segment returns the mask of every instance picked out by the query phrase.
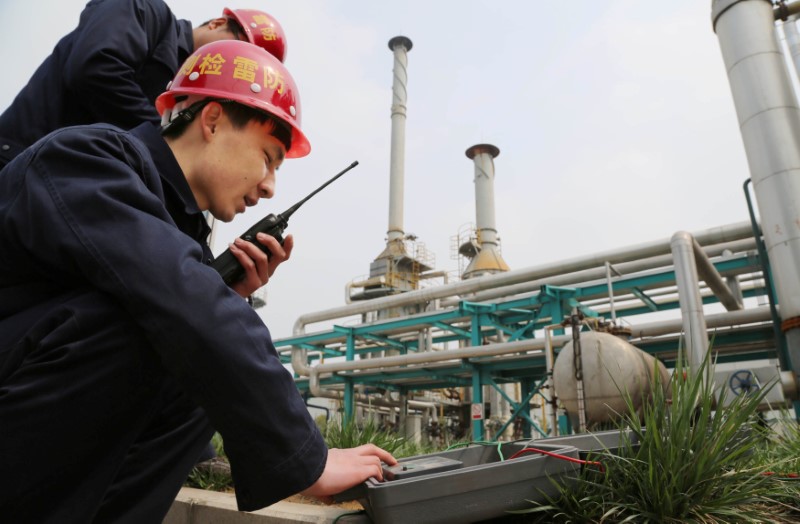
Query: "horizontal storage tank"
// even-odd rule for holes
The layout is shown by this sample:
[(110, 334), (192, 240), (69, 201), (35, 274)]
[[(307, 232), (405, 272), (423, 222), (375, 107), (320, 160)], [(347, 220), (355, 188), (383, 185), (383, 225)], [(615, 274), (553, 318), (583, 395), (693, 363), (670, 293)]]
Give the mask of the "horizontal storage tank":
[[(629, 412), (622, 392), (626, 391), (630, 395), (637, 410), (641, 408), (642, 400), (651, 394), (656, 370), (660, 375), (660, 382), (665, 391), (669, 391), (670, 376), (663, 363), (619, 337), (608, 333), (591, 331), (580, 333), (581, 356), (583, 375), (583, 384), (587, 426), (612, 420), (616, 413), (625, 413)], [(577, 383), (575, 375), (573, 342), (569, 342), (559, 352), (554, 365), (553, 375), (555, 394), (574, 421), (578, 415)]]

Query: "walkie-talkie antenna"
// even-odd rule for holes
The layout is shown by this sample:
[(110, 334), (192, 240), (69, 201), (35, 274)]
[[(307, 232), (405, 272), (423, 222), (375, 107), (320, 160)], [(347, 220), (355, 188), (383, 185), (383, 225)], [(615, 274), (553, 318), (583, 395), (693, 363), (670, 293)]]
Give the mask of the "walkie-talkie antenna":
[[(269, 255), (270, 253), (267, 247), (256, 240), (257, 233), (264, 233), (273, 237), (282, 245), (284, 240), (282, 234), (288, 224), (289, 217), (303, 204), (308, 200), (352, 168), (358, 165), (358, 161), (354, 161), (351, 165), (344, 169), (304, 198), (282, 213), (268, 215), (250, 228), (241, 236), (242, 239), (252, 243)], [(218, 271), (226, 284), (231, 284), (241, 279), (244, 275), (244, 270), (239, 262), (231, 252), (230, 249), (226, 249), (221, 255), (214, 260), (212, 267)]]
[(344, 174), (351, 169), (357, 166), (359, 162), (355, 160), (353, 163), (316, 189), (307, 196), (279, 215), (286, 221), (299, 207), (312, 197)]

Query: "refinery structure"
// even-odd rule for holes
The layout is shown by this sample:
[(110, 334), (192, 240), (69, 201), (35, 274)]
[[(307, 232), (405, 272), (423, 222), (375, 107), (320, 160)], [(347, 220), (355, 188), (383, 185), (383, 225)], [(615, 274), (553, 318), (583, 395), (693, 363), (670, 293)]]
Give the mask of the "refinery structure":
[[(751, 175), (742, 188), (748, 198), (751, 220), (729, 224), (710, 224), (708, 230), (676, 231), (671, 237), (610, 249), (587, 256), (526, 267), (510, 267), (503, 259), (499, 225), (495, 219), (495, 163), (503, 144), (465, 144), (465, 168), (474, 171), (475, 226), (455, 237), (453, 247), (460, 260), (457, 279), (436, 267), (422, 240), (404, 231), (404, 167), (408, 64), (413, 42), (403, 35), (388, 41), (393, 61), (389, 214), (385, 246), (377, 246), (367, 277), (347, 282), (345, 305), (304, 314), (295, 321), (293, 336), (274, 341), (282, 359), (295, 373), (297, 385), (313, 405), (340, 406), (345, 420), (371, 415), (415, 438), (436, 439), (448, 435), (483, 440), (535, 438), (582, 432), (600, 427), (620, 406), (620, 391), (646, 396), (658, 373), (664, 385), (680, 354), (693, 373), (708, 373), (718, 391), (726, 387), (730, 397), (773, 385), (762, 406), (765, 411), (797, 408), (800, 361), (800, 111), (789, 56), (800, 64), (800, 42), (794, 18), (800, 11), (800, 2), (775, 6), (769, 1), (713, 0), (711, 22), (720, 45)], [(704, 357), (712, 345), (716, 366), (705, 369)], [(359, 315), (358, 325), (341, 321)]]

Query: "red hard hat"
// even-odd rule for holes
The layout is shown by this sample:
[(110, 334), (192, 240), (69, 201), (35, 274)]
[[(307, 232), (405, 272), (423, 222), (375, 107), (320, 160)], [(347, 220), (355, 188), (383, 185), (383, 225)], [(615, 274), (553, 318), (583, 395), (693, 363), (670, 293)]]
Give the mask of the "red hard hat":
[(287, 159), (302, 157), (310, 153), (310, 144), (301, 130), (301, 112), (299, 94), (293, 78), (283, 64), (263, 49), (246, 42), (235, 40), (219, 40), (200, 47), (185, 61), (166, 91), (157, 98), (155, 105), (160, 115), (174, 107), (178, 96), (195, 96), (230, 100), (268, 113), (289, 125), (292, 132), (290, 148), (286, 155)]
[(247, 9), (233, 9), (225, 8), (223, 12), (223, 16), (233, 18), (243, 29), (249, 42), (263, 48), (278, 59), (279, 61), (284, 62), (286, 54), (286, 38), (283, 30), (281, 26), (273, 17), (262, 11)]

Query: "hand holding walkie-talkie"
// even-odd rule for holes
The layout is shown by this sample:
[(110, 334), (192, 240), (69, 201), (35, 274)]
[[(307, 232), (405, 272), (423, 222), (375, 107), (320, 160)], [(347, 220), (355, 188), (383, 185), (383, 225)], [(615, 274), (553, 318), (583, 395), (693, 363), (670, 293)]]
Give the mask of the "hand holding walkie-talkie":
[[(282, 245), (284, 240), (282, 234), (288, 224), (288, 220), (295, 211), (303, 204), (317, 193), (351, 169), (358, 165), (358, 161), (354, 161), (351, 165), (344, 169), (300, 201), (295, 204), (285, 211), (276, 215), (271, 213), (262, 219), (246, 231), (241, 238), (252, 243), (260, 248), (265, 253), (270, 254), (268, 248), (256, 240), (257, 233), (262, 232), (275, 238)], [(226, 284), (230, 285), (241, 279), (244, 275), (244, 269), (228, 248), (213, 262), (212, 267), (218, 271)]]

